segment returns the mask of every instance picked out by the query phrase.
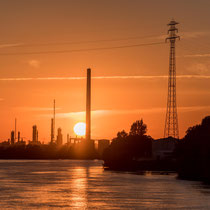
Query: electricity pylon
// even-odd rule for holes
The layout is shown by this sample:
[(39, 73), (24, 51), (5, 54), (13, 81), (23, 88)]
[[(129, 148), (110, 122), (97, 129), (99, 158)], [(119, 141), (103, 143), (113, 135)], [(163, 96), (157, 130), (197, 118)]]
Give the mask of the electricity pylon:
[(176, 34), (179, 30), (175, 26), (179, 23), (173, 20), (168, 24), (169, 28), (168, 33), (170, 35), (166, 38), (166, 42), (170, 40), (170, 49), (169, 68), (168, 87), (167, 109), (166, 114), (165, 125), (164, 134), (164, 138), (166, 138), (170, 136), (175, 138), (179, 138), (178, 119), (177, 111), (176, 96), (176, 69), (175, 50), (175, 43), (177, 38), (180, 39), (180, 37)]

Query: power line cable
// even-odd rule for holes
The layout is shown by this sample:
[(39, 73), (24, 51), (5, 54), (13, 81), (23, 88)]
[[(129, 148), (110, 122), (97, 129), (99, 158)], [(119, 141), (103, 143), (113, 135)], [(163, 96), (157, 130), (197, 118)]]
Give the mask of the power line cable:
[(68, 50), (46, 51), (27, 52), (7, 53), (0, 53), (0, 56), (6, 56), (23, 55), (27, 55), (44, 54), (57, 54), (66, 53), (81, 52), (98, 51), (105, 50), (120, 49), (127, 48), (138, 47), (149, 46), (156, 45), (165, 44), (165, 42), (155, 42), (151, 43), (147, 43), (137, 44), (129, 45), (125, 45), (110, 47), (106, 47), (92, 48)]
[(15, 48), (32, 47), (49, 46), (67, 45), (82, 44), (96, 43), (105, 42), (110, 42), (125, 41), (134, 40), (150, 38), (158, 38), (164, 36), (159, 34), (157, 35), (153, 35), (141, 36), (137, 36), (124, 38), (108, 39), (95, 40), (85, 41), (69, 42), (56, 42), (46, 43), (26, 44), (22, 44), (14, 46), (12, 47)]

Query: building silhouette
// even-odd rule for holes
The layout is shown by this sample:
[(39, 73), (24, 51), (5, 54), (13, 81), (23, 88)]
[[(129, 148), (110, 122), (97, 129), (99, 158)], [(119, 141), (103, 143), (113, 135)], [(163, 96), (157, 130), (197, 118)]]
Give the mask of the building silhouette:
[(58, 131), (57, 135), (57, 139), (56, 142), (58, 146), (61, 146), (63, 144), (63, 140), (62, 129), (60, 128), (58, 128), (57, 133)]
[(67, 144), (72, 143), (70, 141), (70, 137), (68, 133), (67, 135)]
[(18, 131), (18, 142), (20, 142), (20, 131)]
[(174, 154), (174, 151), (179, 140), (172, 137), (167, 137), (169, 138), (165, 138), (154, 140), (152, 142), (152, 155), (154, 159), (159, 160), (172, 158)]
[(98, 140), (98, 152), (101, 157), (105, 149), (109, 147), (110, 143), (110, 140), (102, 139), (103, 140)]
[(32, 142), (34, 143), (38, 143), (38, 130), (36, 125), (35, 124), (32, 128)]
[(15, 142), (15, 132), (13, 131), (11, 131), (11, 144), (14, 144)]

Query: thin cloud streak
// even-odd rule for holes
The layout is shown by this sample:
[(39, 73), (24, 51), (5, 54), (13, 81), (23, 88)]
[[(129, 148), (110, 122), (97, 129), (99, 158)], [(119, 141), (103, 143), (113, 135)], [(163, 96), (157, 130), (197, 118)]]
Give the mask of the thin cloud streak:
[[(193, 32), (183, 32), (179, 33), (179, 34), (181, 38), (182, 39), (186, 39), (199, 38), (203, 36), (207, 36), (210, 35), (210, 32), (208, 31), (195, 31)], [(154, 38), (161, 40), (163, 40), (167, 38), (169, 36), (166, 34), (164, 35), (157, 36)]]
[(181, 57), (188, 58), (195, 58), (206, 57), (210, 57), (210, 53), (206, 53), (208, 54), (197, 54), (185, 55)]
[[(138, 109), (120, 110), (95, 110), (91, 111), (91, 113), (93, 116), (108, 115), (118, 115), (131, 114), (150, 113), (157, 113), (164, 112), (166, 111), (166, 107), (157, 107), (155, 108)], [(58, 118), (76, 118), (81, 117), (85, 118), (85, 111), (81, 111), (79, 112), (60, 113), (56, 114), (57, 119)], [(210, 106), (189, 106), (187, 107), (178, 107), (178, 112), (188, 112), (206, 110), (210, 110)], [(49, 117), (49, 115), (43, 115), (41, 116)]]
[[(13, 109), (17, 110), (24, 111), (53, 111), (53, 108), (49, 107), (16, 107)], [(61, 108), (55, 108), (55, 110), (61, 110)]]
[(192, 38), (200, 38), (202, 36), (206, 36), (210, 35), (210, 32), (208, 31), (196, 31), (198, 32), (195, 31), (193, 32), (184, 32), (180, 33), (181, 38), (187, 39)]
[[(77, 44), (93, 42), (106, 42), (119, 41), (133, 39), (154, 39), (163, 40), (168, 36), (165, 34), (161, 34), (163, 35), (159, 35), (141, 36), (127, 38), (106, 40), (88, 41), (74, 42), (49, 43), (35, 44), (15, 43), (10, 43), (0, 44), (0, 49), (6, 48), (17, 47), (25, 47), (42, 46), (55, 45), (72, 44)], [(206, 31), (202, 31), (198, 32), (183, 32), (179, 34), (186, 39), (187, 38), (197, 38), (201, 36), (205, 36), (210, 34), (210, 32)]]
[(30, 60), (27, 62), (29, 66), (33, 67), (34, 68), (39, 68), (40, 66), (40, 61), (33, 59), (31, 60)]
[[(132, 37), (119, 39), (115, 39), (99, 40), (89, 41), (71, 42), (51, 43), (32, 44), (18, 43), (10, 43), (0, 44), (0, 49), (2, 48), (19, 47), (26, 47), (41, 46), (56, 45), (71, 44), (75, 44), (100, 42), (109, 42), (126, 40), (139, 39), (154, 39), (163, 40), (169, 35), (165, 34), (161, 34), (163, 35), (158, 35), (140, 36)], [(208, 31), (196, 31), (192, 32), (182, 32), (181, 31), (180, 36), (185, 39), (192, 38), (198, 38), (202, 36), (206, 36), (210, 35), (210, 32)]]
[(0, 49), (4, 48), (8, 48), (13, 47), (21, 46), (24, 44), (22, 43), (15, 43), (13, 44), (0, 44)]
[[(60, 80), (84, 80), (87, 78), (85, 77), (39, 77), (37, 78), (30, 77), (26, 78), (0, 78), (0, 81), (35, 81)], [(168, 77), (168, 75), (149, 75), (147, 76), (97, 76), (91, 78), (93, 79), (167, 79)], [(210, 79), (210, 75), (177, 75), (177, 79)]]

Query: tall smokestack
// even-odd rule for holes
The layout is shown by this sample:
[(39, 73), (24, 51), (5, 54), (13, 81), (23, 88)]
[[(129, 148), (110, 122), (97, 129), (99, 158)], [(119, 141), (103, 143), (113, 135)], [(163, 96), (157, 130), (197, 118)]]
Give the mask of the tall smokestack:
[(20, 142), (20, 132), (18, 130), (18, 142)]
[(91, 140), (91, 69), (87, 69), (87, 88), (86, 103), (86, 140)]
[(53, 113), (53, 141), (55, 141), (55, 100), (54, 98), (54, 102)]
[(51, 118), (51, 143), (53, 143), (54, 139), (54, 120), (55, 119)]
[(17, 127), (17, 119), (15, 117), (15, 128), (14, 141), (16, 141), (17, 135), (16, 137)]
[(55, 140), (55, 100), (54, 98), (53, 105), (53, 118), (51, 118), (51, 142), (52, 144)]

